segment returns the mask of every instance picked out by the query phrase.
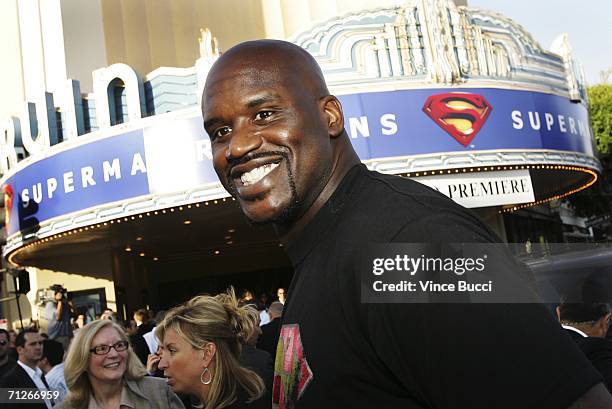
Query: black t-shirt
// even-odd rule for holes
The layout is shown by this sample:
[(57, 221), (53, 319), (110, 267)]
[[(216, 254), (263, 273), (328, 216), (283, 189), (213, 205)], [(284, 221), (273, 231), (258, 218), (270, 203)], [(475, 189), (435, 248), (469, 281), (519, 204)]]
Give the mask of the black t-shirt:
[(279, 350), (275, 365), (273, 408), (442, 408), (446, 409), (511, 408), (566, 408), (602, 379), (548, 312), (539, 304), (371, 304), (361, 303), (357, 261), (368, 243), (478, 242), (493, 243), (499, 240), (479, 219), (441, 194), (414, 181), (368, 171), (362, 164), (350, 170), (330, 199), (287, 250), (296, 271), (283, 312)]

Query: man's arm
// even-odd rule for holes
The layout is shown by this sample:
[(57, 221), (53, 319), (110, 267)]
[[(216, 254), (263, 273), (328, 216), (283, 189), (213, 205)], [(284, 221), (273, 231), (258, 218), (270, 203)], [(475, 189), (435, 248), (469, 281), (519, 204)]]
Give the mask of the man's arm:
[(59, 321), (61, 317), (61, 315), (63, 304), (63, 300), (59, 300), (57, 304), (56, 316)]
[(587, 391), (584, 395), (574, 402), (568, 409), (595, 409), (612, 408), (612, 397), (606, 388), (603, 383), (599, 383)]

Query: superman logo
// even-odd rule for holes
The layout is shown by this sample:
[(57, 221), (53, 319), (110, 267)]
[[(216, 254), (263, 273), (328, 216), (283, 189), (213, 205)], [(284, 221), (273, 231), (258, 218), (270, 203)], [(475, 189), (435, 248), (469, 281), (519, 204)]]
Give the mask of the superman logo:
[(467, 147), (485, 123), (492, 109), (491, 105), (483, 96), (470, 93), (455, 92), (433, 95), (428, 98), (423, 107), (423, 111), (438, 125), (462, 145)]
[(289, 409), (293, 408), (304, 392), (307, 387), (314, 378), (313, 374), (304, 355), (304, 351), (301, 340), (300, 332), (298, 324), (288, 324), (282, 326), (278, 343), (273, 383), (272, 401), (274, 409)]

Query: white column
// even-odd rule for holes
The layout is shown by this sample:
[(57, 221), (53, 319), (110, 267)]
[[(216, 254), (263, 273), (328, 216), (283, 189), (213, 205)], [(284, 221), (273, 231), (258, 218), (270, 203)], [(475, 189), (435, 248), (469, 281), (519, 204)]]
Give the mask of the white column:
[(62, 17), (61, 12), (60, 0), (42, 0), (40, 3), (40, 19), (42, 31), (42, 41), (44, 60), (46, 83), (46, 90), (53, 93), (63, 90), (67, 76)]
[(39, 7), (38, 1), (26, 0), (18, 0), (20, 33), (25, 92), (25, 99), (29, 101), (36, 102), (44, 92), (46, 88), (46, 80), (43, 45)]
[(263, 19), (264, 19), (265, 34), (266, 38), (277, 39), (286, 39), (287, 35), (285, 31), (285, 27), (281, 3), (281, 0), (262, 0), (261, 3)]

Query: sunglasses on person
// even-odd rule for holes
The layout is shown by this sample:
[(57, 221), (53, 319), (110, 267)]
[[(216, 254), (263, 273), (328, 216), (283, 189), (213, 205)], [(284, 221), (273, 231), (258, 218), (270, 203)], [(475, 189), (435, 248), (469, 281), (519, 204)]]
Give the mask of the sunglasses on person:
[(112, 347), (115, 351), (120, 352), (124, 351), (128, 349), (129, 345), (128, 341), (120, 341), (112, 345), (98, 345), (90, 349), (89, 351), (97, 355), (105, 355), (109, 353)]

